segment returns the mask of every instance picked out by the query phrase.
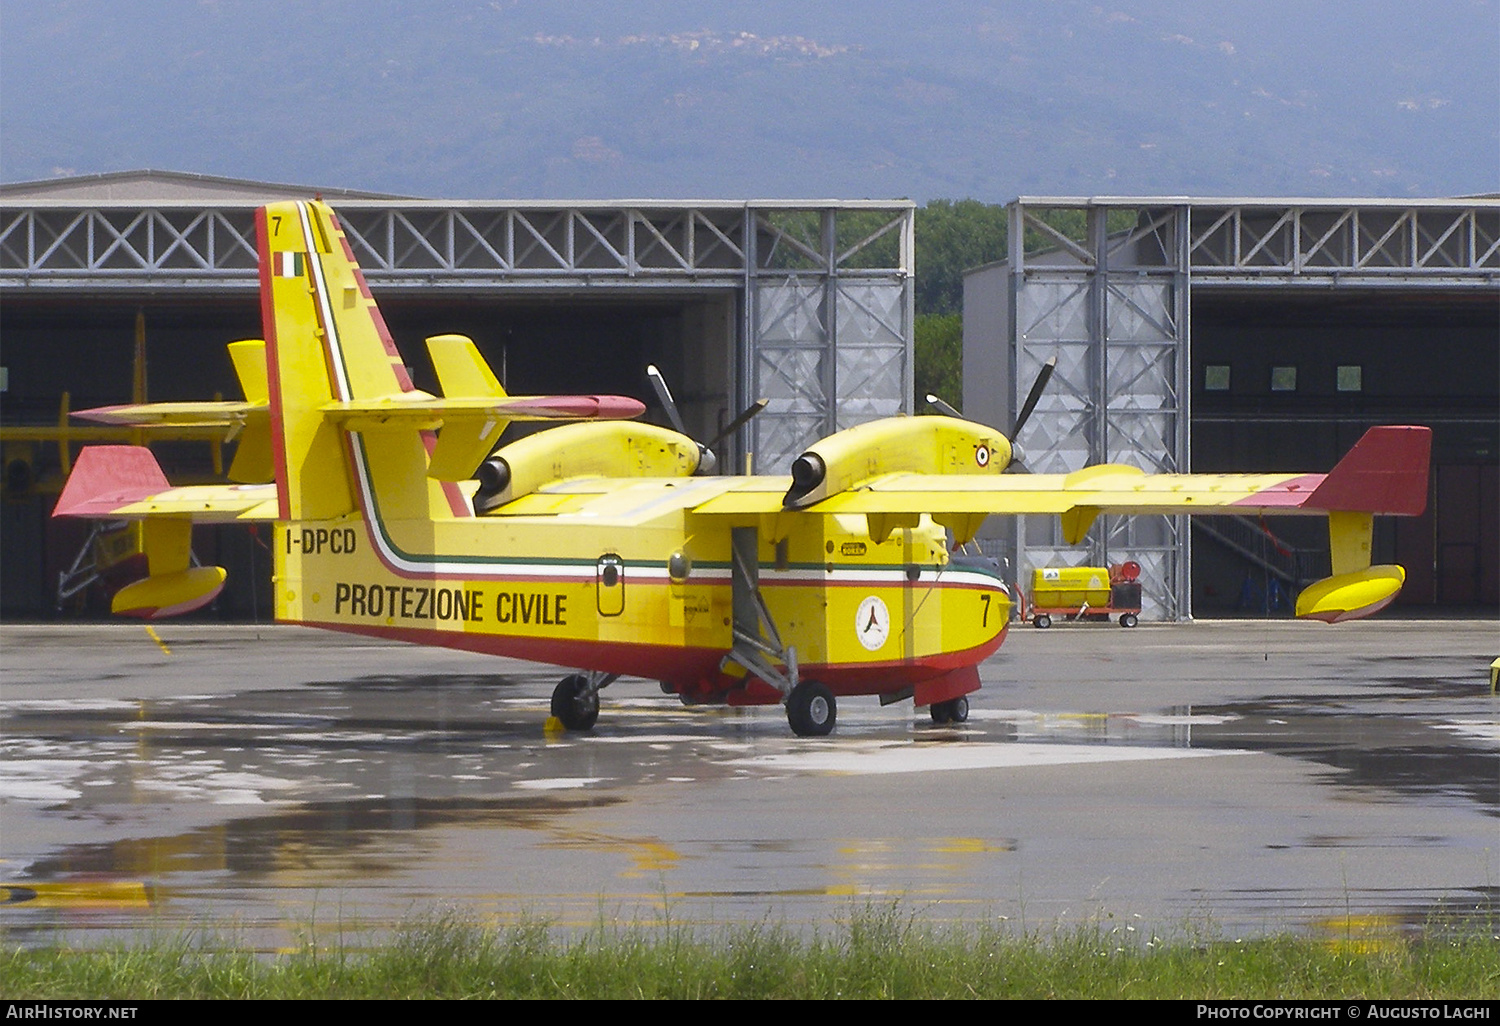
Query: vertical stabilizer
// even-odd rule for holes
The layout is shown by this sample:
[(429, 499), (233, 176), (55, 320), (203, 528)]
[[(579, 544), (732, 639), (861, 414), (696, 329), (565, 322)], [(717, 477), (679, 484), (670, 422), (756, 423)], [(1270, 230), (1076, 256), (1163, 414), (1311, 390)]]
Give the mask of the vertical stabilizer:
[(374, 518), (422, 520), (466, 514), (465, 503), (452, 486), (427, 479), (428, 454), (435, 441), (431, 431), (367, 425), (347, 433), (326, 415), (341, 402), (402, 401), (417, 394), (334, 213), (319, 200), (270, 204), (258, 213), (263, 315), (267, 345), (273, 447), (281, 517), (290, 520), (324, 520), (359, 510)]

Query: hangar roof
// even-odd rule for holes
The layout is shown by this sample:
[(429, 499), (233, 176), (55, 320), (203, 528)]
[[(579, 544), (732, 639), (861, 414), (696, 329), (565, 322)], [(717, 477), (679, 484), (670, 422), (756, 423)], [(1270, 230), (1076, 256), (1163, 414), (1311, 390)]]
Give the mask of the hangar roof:
[(330, 199), (407, 199), (398, 195), (359, 190), (266, 182), (193, 173), (152, 169), (138, 169), (24, 182), (0, 184), (0, 202), (22, 204), (39, 201), (61, 201), (91, 204), (116, 203), (202, 202), (206, 204), (246, 202), (257, 205), (280, 199), (303, 199), (315, 193)]

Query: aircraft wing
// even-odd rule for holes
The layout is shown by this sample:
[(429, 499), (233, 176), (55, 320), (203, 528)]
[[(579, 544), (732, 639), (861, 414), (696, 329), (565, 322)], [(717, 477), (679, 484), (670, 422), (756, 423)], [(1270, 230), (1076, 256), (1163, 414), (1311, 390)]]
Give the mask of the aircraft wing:
[[(929, 473), (905, 471), (874, 474), (805, 507), (808, 512), (823, 514), (1057, 514), (1088, 511), (1127, 514), (1229, 513), (1246, 515), (1348, 512), (1401, 515), (1418, 515), (1426, 504), (1430, 431), (1426, 428), (1380, 427), (1371, 429), (1330, 473), (1214, 474), (1151, 474), (1134, 467), (1115, 464), (1094, 465), (1068, 474)], [(700, 513), (775, 513), (791, 507), (791, 500), (775, 493), (786, 479), (760, 478), (698, 507)]]

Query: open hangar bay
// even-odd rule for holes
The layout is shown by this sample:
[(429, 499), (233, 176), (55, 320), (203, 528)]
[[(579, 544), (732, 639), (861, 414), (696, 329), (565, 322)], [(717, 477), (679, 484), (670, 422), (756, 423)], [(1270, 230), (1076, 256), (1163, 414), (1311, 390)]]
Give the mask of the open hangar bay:
[[(1099, 461), (1125, 463), (1152, 472), (1327, 471), (1372, 424), (1430, 425), (1435, 433), (1431, 490), (1425, 516), (1378, 521), (1375, 560), (1402, 564), (1409, 574), (1401, 605), (1495, 614), (1500, 597), (1500, 200), (1089, 198), (1024, 197), (1010, 204), (1008, 260), (966, 273), (964, 326), (965, 412), (981, 421), (1008, 424), (1044, 361), (1056, 357), (1058, 371), (1020, 439), (1036, 472), (1070, 472)], [(1056, 522), (1038, 517), (986, 525), (989, 550), (1014, 561), (1024, 586), (1031, 567), (1141, 562), (1147, 613), (1158, 618), (1287, 609), (1300, 587), (1328, 571), (1328, 538), (1319, 519), (1274, 518), (1268, 524), (1232, 517), (1105, 517), (1078, 549), (1065, 545)]]

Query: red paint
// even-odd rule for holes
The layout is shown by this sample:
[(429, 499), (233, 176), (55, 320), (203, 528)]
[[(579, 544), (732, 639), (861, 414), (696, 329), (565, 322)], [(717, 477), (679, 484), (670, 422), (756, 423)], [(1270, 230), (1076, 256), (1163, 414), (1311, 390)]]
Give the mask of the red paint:
[(1320, 510), (1362, 512), (1393, 515), (1416, 516), (1422, 514), (1427, 502), (1431, 436), (1431, 428), (1416, 426), (1378, 426), (1370, 429), (1328, 475), (1309, 498), (1306, 505)]
[[(596, 670), (671, 682), (682, 692), (703, 701), (729, 701), (733, 704), (764, 704), (763, 684), (723, 674), (718, 669), (726, 649), (494, 635), (301, 620), (303, 625), (362, 635), (503, 656), (585, 670)], [(978, 678), (967, 673), (999, 649), (1008, 631), (1008, 627), (989, 642), (971, 649), (913, 660), (858, 664), (806, 664), (799, 667), (800, 679), (821, 681), (839, 696), (875, 695), (897, 691), (937, 679), (942, 681), (935, 690), (950, 698), (976, 690), (968, 685)]]
[(501, 413), (565, 417), (584, 419), (630, 419), (645, 413), (644, 403), (629, 397), (612, 395), (553, 395), (499, 400), (495, 406)]
[(1317, 474), (1307, 474), (1298, 476), (1244, 498), (1235, 501), (1231, 505), (1255, 508), (1276, 509), (1292, 509), (1299, 508), (1306, 504), (1315, 490), (1325, 480), (1325, 475)]
[(113, 446), (90, 446), (82, 449), (53, 511), (53, 516), (103, 517), (122, 507), (148, 498), (172, 487), (149, 449), (139, 446), (117, 445)]

